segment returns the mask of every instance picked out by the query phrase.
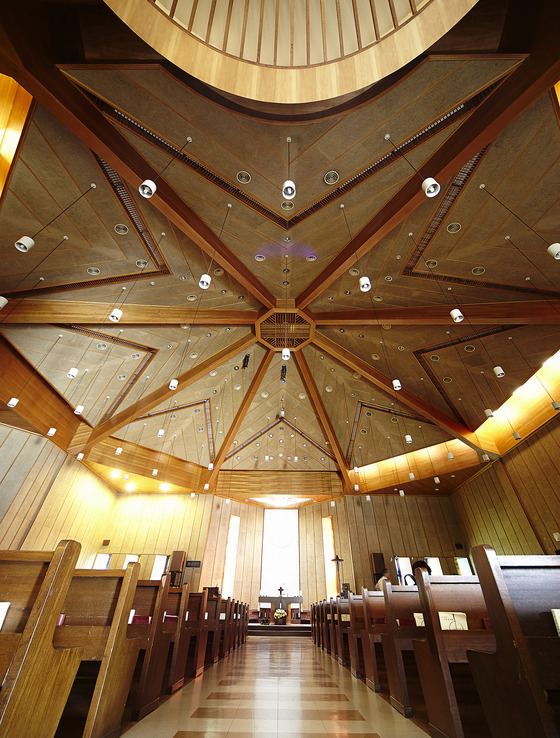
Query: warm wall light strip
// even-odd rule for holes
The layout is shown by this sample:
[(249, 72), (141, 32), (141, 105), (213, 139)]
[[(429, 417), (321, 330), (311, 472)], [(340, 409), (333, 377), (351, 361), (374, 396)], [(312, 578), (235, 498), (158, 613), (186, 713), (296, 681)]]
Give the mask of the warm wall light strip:
[(32, 102), (32, 96), (13, 79), (0, 73), (0, 198), (1, 198), (9, 178), (10, 171)]

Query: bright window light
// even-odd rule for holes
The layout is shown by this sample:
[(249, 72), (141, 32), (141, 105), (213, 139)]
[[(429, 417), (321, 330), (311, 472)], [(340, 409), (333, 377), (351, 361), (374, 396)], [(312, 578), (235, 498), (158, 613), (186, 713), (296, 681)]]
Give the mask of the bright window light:
[(325, 571), (327, 594), (327, 599), (333, 597), (337, 597), (337, 577), (336, 566), (333, 560), (335, 556), (334, 536), (332, 516), (322, 518), (323, 540), (323, 544)]
[(128, 563), (133, 562), (138, 562), (140, 556), (132, 554), (128, 554), (125, 556), (125, 560), (123, 565), (123, 569), (126, 569)]
[(154, 563), (150, 577), (151, 580), (160, 580), (162, 576), (166, 573), (168, 565), (169, 560), (169, 556), (163, 555), (156, 555), (155, 558)]
[(222, 587), (222, 598), (233, 597), (233, 593), (238, 546), (240, 522), (240, 516), (230, 515), (229, 524), (226, 551), (224, 571)]
[(262, 596), (278, 595), (278, 589), (282, 587), (286, 596), (298, 596), (300, 592), (299, 545), (299, 514), (297, 510), (285, 510), (265, 509), (263, 525), (263, 539), (260, 592)]
[(426, 561), (431, 569), (432, 575), (437, 576), (443, 576), (443, 572), (441, 566), (439, 558), (435, 557), (426, 557)]
[(101, 553), (96, 555), (92, 568), (96, 570), (104, 570), (108, 569), (109, 563), (111, 558), (111, 554)]
[(468, 557), (456, 557), (454, 559), (457, 571), (458, 574), (462, 576), (468, 576), (472, 575), (472, 571)]

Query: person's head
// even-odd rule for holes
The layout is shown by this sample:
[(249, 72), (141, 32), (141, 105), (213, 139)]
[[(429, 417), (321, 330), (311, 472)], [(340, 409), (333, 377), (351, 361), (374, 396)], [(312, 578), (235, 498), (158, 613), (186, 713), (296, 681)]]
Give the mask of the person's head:
[(430, 575), (432, 574), (431, 569), (427, 562), (423, 560), (418, 560), (412, 564), (412, 574), (415, 575), (417, 570), (424, 570)]
[(389, 576), (389, 570), (386, 568), (384, 568), (382, 572), (381, 576), (384, 577), (388, 578)]

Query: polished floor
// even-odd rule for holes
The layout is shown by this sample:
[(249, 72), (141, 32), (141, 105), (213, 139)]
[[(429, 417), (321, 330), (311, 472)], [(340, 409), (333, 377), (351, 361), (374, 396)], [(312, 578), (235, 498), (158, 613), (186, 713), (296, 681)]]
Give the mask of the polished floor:
[(126, 731), (126, 738), (240, 738), (247, 736), (298, 738), (327, 734), (331, 738), (346, 736), (361, 736), (365, 738), (426, 738), (426, 733), (394, 710), (383, 698), (375, 694), (306, 638), (272, 637), (249, 637), (246, 643), (227, 658), (206, 671), (202, 677), (189, 683), (151, 714)]

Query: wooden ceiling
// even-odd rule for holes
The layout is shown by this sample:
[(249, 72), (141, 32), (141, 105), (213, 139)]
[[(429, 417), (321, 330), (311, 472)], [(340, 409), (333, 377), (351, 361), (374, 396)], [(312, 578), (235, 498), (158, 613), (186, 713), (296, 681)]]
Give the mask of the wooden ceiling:
[[(10, 300), (0, 314), (0, 331), (9, 346), (73, 408), (85, 406), (69, 451), (84, 453), (96, 474), (126, 467), (113, 451), (121, 443), (132, 474), (145, 475), (141, 490), (157, 489), (168, 469), (178, 489), (249, 499), (269, 491), (273, 477), (288, 480), (285, 494), (314, 499), (309, 488), (317, 483), (330, 496), (355, 492), (352, 470), (461, 439), (468, 452), (455, 466), (442, 468), (444, 494), (480, 468), (482, 454), (500, 451), (487, 437), (473, 434), (486, 419), (484, 408), (497, 408), (559, 348), (560, 266), (546, 252), (547, 244), (560, 241), (560, 129), (554, 84), (560, 77), (560, 53), (552, 33), (525, 22), (515, 4), (502, 3), (499, 12), (482, 0), (458, 27), (395, 79), (313, 113), (296, 107), (250, 110), (193, 80), (148, 49), (98, 1), (24, 5), (42, 34), (33, 45), (20, 29), (21, 4), (3, 3), (0, 71), (15, 78), (34, 98), (0, 201), (0, 293)], [(398, 486), (414, 493), (433, 493), (434, 452), (424, 477)], [(421, 177), (429, 175), (441, 181), (440, 195), (427, 199), (420, 190)], [(157, 179), (157, 192), (149, 201), (138, 194), (138, 184), (145, 178)], [(298, 192), (289, 204), (280, 193), (289, 168)], [(13, 243), (23, 235), (36, 235), (34, 249), (22, 254)], [(289, 330), (292, 358), (284, 362), (279, 351)], [(357, 283), (362, 273), (371, 279), (372, 291), (362, 294)], [(366, 491), (395, 491), (379, 477)], [(459, 305), (466, 320), (454, 325), (448, 312)], [(213, 277), (208, 291), (197, 286), (203, 271)], [(114, 306), (124, 311), (119, 324), (108, 321)], [(539, 34), (538, 54), (530, 55), (532, 33)], [(541, 1), (542, 11), (559, 15), (554, 3)], [(497, 380), (492, 368), (503, 365), (506, 376)], [(81, 44), (66, 30), (83, 29)], [(76, 379), (66, 377), (70, 366), (80, 369)], [(173, 377), (180, 383), (176, 392), (167, 388)], [(404, 389), (395, 392), (392, 379), (399, 378)], [(13, 411), (25, 419), (24, 402)]]

